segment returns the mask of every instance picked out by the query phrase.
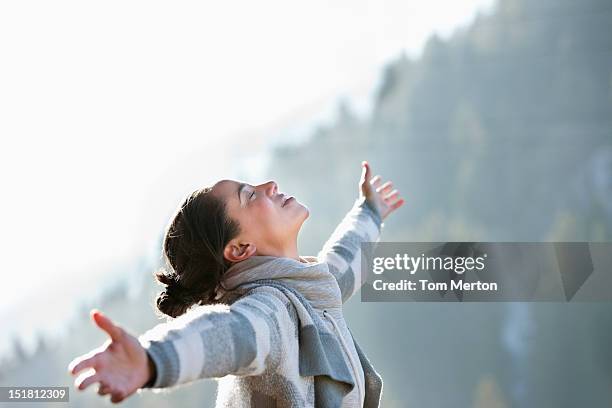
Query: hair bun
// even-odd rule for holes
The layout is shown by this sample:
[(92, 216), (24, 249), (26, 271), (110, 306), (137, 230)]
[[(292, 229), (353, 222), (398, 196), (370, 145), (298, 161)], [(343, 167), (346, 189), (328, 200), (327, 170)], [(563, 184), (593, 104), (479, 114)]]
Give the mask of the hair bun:
[(185, 313), (185, 312), (193, 303), (190, 299), (184, 296), (184, 291), (178, 281), (178, 276), (172, 272), (168, 273), (164, 268), (155, 274), (157, 280), (166, 286), (163, 292), (159, 293), (156, 300), (157, 308), (163, 313), (174, 318)]
[(173, 271), (169, 272), (164, 268), (161, 268), (155, 275), (157, 280), (161, 283), (166, 285), (169, 287), (174, 285), (179, 282), (178, 281), (178, 276)]

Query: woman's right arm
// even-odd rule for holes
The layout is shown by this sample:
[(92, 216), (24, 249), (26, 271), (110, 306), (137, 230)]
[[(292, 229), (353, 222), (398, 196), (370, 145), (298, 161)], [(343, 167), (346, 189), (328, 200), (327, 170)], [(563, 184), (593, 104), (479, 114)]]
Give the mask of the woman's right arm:
[(80, 391), (91, 385), (100, 382), (100, 395), (111, 394), (111, 401), (118, 402), (128, 397), (141, 388), (166, 388), (204, 378), (218, 378), (229, 374), (240, 375), (258, 375), (267, 370), (274, 370), (280, 361), (282, 350), (291, 350), (296, 339), (297, 316), (288, 305), (290, 301), (275, 288), (263, 287), (254, 290), (231, 305), (214, 305), (200, 306), (169, 322), (159, 324), (136, 338), (101, 314), (94, 315), (95, 323), (110, 335), (110, 339), (102, 346), (74, 359), (69, 366), (70, 373), (74, 375), (87, 368), (95, 369), (75, 382)]
[(286, 343), (293, 340), (297, 322), (290, 314), (286, 304), (290, 301), (273, 288), (260, 288), (230, 305), (210, 305), (197, 308), (167, 323), (159, 324), (137, 338), (155, 365), (156, 375), (152, 382), (143, 388), (163, 388), (185, 383), (202, 378), (218, 378), (229, 374), (238, 375), (257, 375), (279, 364), (281, 349), (288, 349)]

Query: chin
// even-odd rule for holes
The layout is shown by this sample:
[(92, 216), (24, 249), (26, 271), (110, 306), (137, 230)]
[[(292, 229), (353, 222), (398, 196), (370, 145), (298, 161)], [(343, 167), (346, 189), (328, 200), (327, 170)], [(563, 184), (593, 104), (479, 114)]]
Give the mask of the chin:
[(301, 208), (298, 214), (295, 215), (295, 220), (297, 225), (301, 226), (304, 222), (309, 216), (310, 212), (308, 208), (305, 206), (301, 205)]
[(310, 211), (308, 207), (300, 203), (301, 209), (302, 207), (302, 211), (304, 214), (304, 219), (307, 219), (309, 216), (310, 215)]

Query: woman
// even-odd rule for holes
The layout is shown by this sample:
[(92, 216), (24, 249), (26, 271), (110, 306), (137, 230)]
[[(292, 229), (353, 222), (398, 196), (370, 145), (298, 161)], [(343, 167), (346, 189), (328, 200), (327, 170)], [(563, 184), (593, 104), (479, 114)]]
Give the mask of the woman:
[(72, 376), (89, 369), (74, 381), (80, 391), (97, 382), (99, 395), (111, 394), (111, 402), (119, 402), (143, 388), (161, 389), (203, 378), (219, 378), (217, 406), (301, 407), (306, 406), (379, 406), (382, 381), (353, 337), (342, 315), (342, 305), (361, 287), (360, 242), (378, 242), (384, 219), (404, 203), (390, 181), (383, 184), (380, 175), (372, 178), (369, 164), (364, 161), (357, 200), (316, 257), (298, 255), (297, 239), (300, 228), (309, 215), (309, 210), (293, 197), (280, 193), (275, 181), (255, 186), (226, 179), (191, 194), (180, 207), (168, 226), (163, 245), (166, 266), (155, 277), (167, 287), (157, 298), (158, 311), (173, 318), (136, 338), (98, 311), (91, 312), (94, 322), (111, 337), (103, 345), (73, 360), (68, 368)]

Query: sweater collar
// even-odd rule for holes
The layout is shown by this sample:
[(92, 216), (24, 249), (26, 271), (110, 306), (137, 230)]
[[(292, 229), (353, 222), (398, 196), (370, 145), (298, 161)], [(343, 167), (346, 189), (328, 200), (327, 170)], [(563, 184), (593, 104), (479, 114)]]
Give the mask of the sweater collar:
[(257, 255), (232, 265), (224, 274), (220, 283), (221, 292), (230, 292), (242, 285), (260, 279), (272, 279), (281, 281), (299, 291), (316, 308), (332, 308), (341, 306), (341, 295), (340, 290), (333, 276), (330, 272), (327, 263), (320, 261), (316, 256), (301, 256), (299, 261), (293, 258)]

